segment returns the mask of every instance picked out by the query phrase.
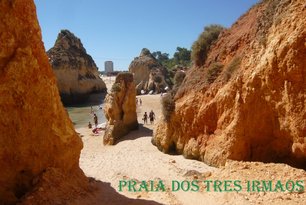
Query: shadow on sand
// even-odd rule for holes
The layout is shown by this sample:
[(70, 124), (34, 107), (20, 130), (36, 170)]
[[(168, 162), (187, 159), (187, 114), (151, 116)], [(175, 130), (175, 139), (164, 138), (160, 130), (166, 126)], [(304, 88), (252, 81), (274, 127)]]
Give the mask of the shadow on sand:
[(129, 140), (133, 140), (143, 137), (152, 137), (153, 133), (153, 130), (143, 126), (143, 124), (139, 124), (138, 130), (131, 131), (130, 133), (118, 140), (116, 144), (117, 144), (123, 141)]
[(92, 178), (90, 178), (90, 182), (94, 189), (90, 197), (86, 197), (78, 201), (79, 204), (98, 205), (104, 204), (111, 205), (161, 205), (163, 204), (150, 200), (140, 199), (135, 199), (129, 198), (117, 192), (109, 183), (98, 181)]

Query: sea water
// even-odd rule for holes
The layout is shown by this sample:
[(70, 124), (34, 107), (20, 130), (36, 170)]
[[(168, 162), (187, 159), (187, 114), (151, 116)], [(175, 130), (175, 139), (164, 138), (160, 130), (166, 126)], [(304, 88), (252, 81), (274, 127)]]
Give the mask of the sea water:
[(82, 107), (66, 107), (66, 109), (68, 112), (69, 116), (73, 123), (75, 127), (75, 128), (86, 127), (87, 127), (89, 122), (94, 126), (94, 116), (93, 114), (95, 112), (98, 118), (98, 124), (105, 122), (105, 117), (103, 111), (103, 109), (99, 109), (99, 107), (97, 106), (92, 106), (93, 110), (93, 113), (92, 114), (91, 111), (91, 106), (86, 106)]
[(69, 116), (73, 123), (75, 127), (76, 128), (87, 127), (89, 122), (94, 126), (94, 113), (97, 115), (98, 119), (98, 124), (105, 122), (105, 115), (104, 115), (102, 107), (103, 107), (103, 102), (105, 95), (104, 96), (100, 94), (92, 94), (88, 102), (82, 104), (69, 107), (65, 107), (65, 108), (68, 112)]

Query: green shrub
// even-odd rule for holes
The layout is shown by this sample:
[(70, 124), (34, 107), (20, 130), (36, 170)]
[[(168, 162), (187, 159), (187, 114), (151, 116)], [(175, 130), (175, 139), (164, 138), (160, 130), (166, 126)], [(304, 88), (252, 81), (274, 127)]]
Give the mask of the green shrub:
[(174, 83), (174, 77), (176, 73), (177, 72), (173, 69), (172, 69), (170, 70), (169, 71), (169, 77), (172, 83)]
[[(283, 1), (276, 0), (263, 0), (262, 3), (266, 3), (267, 5), (265, 8), (265, 9), (260, 17), (259, 21), (257, 25), (257, 39), (259, 43), (265, 47), (266, 47), (267, 35), (270, 28), (273, 24), (274, 18), (276, 18), (277, 6)], [(286, 0), (284, 1), (285, 3), (286, 1)]]
[(211, 64), (208, 68), (206, 76), (206, 79), (209, 84), (213, 83), (218, 77), (222, 70), (223, 66), (221, 63), (214, 63), (212, 64)]
[(121, 90), (121, 88), (120, 83), (114, 83), (112, 86), (112, 87), (111, 91), (114, 92), (120, 92)]
[(191, 58), (194, 63), (196, 66), (200, 66), (204, 65), (205, 61), (207, 57), (207, 54), (210, 48), (210, 47), (213, 43), (213, 42), (217, 40), (220, 33), (225, 28), (219, 25), (211, 25), (206, 27), (205, 27), (203, 32), (200, 35), (197, 40), (193, 43), (192, 47)]
[(171, 116), (175, 109), (175, 103), (173, 97), (170, 93), (169, 93), (164, 96), (162, 96), (162, 101), (161, 99), (162, 107), (162, 111), (164, 118), (164, 120), (168, 122), (169, 121)]
[(174, 86), (179, 87), (182, 83), (186, 75), (185, 72), (181, 71), (177, 71), (175, 74), (174, 79)]
[(238, 70), (241, 64), (241, 57), (234, 57), (232, 60), (225, 69), (224, 76), (225, 80), (228, 81), (236, 70)]

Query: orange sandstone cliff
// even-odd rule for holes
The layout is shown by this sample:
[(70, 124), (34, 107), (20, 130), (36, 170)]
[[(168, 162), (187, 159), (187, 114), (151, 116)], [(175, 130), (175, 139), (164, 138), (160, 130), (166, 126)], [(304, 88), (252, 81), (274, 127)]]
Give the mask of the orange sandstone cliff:
[(132, 73), (119, 73), (116, 78), (115, 83), (113, 84), (111, 92), (106, 95), (103, 111), (107, 120), (106, 128), (103, 139), (103, 144), (108, 145), (113, 145), (117, 143), (119, 139), (126, 135), (132, 130), (138, 129), (138, 124), (136, 110), (136, 93), (133, 75)]
[(288, 0), (265, 0), (252, 8), (227, 30), (221, 33), (217, 41), (212, 46), (202, 67), (193, 67), (188, 73), (182, 85), (175, 96), (175, 110), (172, 114), (169, 121), (160, 121), (154, 132), (152, 141), (162, 152), (170, 152), (174, 151), (187, 157), (201, 160), (211, 165), (217, 166), (224, 165), (227, 159), (270, 162), (283, 162), (306, 169), (306, 29), (305, 25), (306, 19), (305, 1), (301, 0), (292, 1)]
[[(75, 131), (66, 111), (62, 105), (57, 87), (56, 81), (43, 46), (41, 33), (36, 14), (36, 9), (32, 0), (1, 0), (0, 6), (0, 103), (0, 204), (14, 204), (20, 199), (28, 195), (30, 190), (35, 195), (38, 186), (47, 181), (54, 182), (53, 176), (58, 176), (57, 182), (61, 182), (59, 178), (73, 181), (74, 185), (86, 183), (86, 179), (78, 164), (82, 143)], [(31, 197), (27, 197), (24, 202), (30, 204), (54, 204), (50, 196), (50, 200), (31, 202)], [(52, 195), (52, 193), (40, 188), (38, 192)], [(61, 185), (57, 184), (52, 187), (60, 190)], [(64, 204), (60, 199), (56, 202)], [(63, 191), (63, 196), (68, 194)], [(70, 191), (76, 188), (72, 186)]]

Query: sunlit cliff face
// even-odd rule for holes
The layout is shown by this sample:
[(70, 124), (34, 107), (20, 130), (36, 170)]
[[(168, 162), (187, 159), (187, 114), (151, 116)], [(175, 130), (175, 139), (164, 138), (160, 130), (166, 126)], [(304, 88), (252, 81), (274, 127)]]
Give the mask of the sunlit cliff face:
[[(154, 131), (153, 143), (161, 150), (165, 152), (175, 151), (189, 158), (198, 159), (215, 166), (224, 165), (226, 159), (245, 160), (269, 162), (283, 162), (305, 168), (306, 146), (304, 138), (306, 134), (306, 120), (305, 95), (306, 91), (305, 58), (306, 49), (304, 44), (306, 33), (303, 23), (306, 19), (304, 1), (266, 1), (254, 7), (244, 15), (228, 30), (220, 34), (219, 39), (211, 48), (203, 67), (195, 67), (189, 71), (175, 98), (175, 110), (172, 114), (169, 122), (161, 121)], [(212, 72), (216, 64), (221, 65), (218, 72)], [(214, 77), (213, 83), (204, 79)]]
[(62, 174), (69, 173), (78, 173), (83, 176), (78, 166), (80, 151), (82, 148), (82, 142), (75, 132), (72, 124), (68, 116), (61, 103), (54, 75), (48, 61), (42, 41), (40, 28), (36, 16), (35, 6), (32, 0), (17, 1), (3, 0), (0, 4), (0, 29), (1, 33), (0, 42), (1, 46), (0, 51), (0, 131), (0, 167), (0, 180), (1, 184), (0, 189), (0, 201), (7, 204), (16, 203), (16, 200), (21, 197), (35, 186), (33, 179), (38, 177), (50, 167), (59, 170)]

